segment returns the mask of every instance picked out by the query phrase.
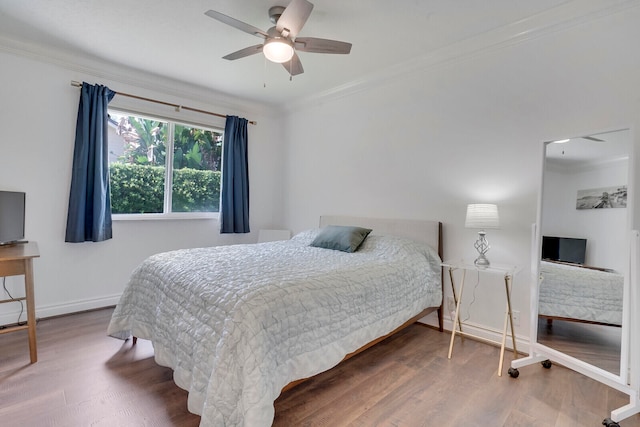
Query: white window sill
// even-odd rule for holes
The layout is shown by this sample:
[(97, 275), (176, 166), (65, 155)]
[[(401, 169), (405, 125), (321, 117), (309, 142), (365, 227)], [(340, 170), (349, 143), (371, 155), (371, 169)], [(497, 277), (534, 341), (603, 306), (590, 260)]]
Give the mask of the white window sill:
[(219, 217), (219, 212), (196, 212), (192, 213), (172, 213), (164, 214), (160, 213), (146, 214), (112, 214), (112, 221), (130, 221), (161, 220), (180, 220), (213, 219), (217, 220)]

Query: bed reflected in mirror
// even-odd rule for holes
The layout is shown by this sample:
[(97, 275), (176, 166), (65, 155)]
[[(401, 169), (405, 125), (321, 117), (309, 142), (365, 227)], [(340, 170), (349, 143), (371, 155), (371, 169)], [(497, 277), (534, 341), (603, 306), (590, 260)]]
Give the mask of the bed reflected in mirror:
[(627, 185), (631, 135), (628, 129), (546, 143), (542, 194), (540, 282), (538, 301), (538, 342), (542, 344), (617, 375), (620, 373), (620, 363), (623, 289), (628, 261)]

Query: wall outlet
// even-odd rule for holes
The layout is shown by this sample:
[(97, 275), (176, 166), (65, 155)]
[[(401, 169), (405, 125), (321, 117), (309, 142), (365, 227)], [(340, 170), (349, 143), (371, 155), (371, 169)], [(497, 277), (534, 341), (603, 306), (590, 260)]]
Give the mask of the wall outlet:
[(520, 311), (516, 310), (512, 310), (513, 325), (516, 326), (520, 326)]

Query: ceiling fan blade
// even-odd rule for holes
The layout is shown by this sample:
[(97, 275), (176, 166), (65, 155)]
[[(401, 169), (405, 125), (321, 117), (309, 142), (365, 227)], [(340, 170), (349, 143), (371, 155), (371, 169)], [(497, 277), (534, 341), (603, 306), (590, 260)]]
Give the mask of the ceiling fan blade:
[(205, 15), (238, 29), (249, 34), (254, 35), (260, 38), (266, 39), (268, 37), (267, 33), (260, 29), (228, 16), (216, 11), (212, 10), (208, 10)]
[(349, 54), (352, 46), (352, 43), (309, 37), (300, 37), (295, 39), (295, 49), (304, 52), (338, 54)]
[(259, 44), (257, 45), (251, 46), (237, 51), (229, 54), (223, 57), (223, 59), (234, 60), (249, 56), (255, 54), (262, 52), (264, 44)]
[(283, 67), (293, 76), (301, 74), (305, 71), (304, 70), (300, 60), (297, 54), (295, 52), (294, 54), (290, 61), (288, 61), (284, 63), (282, 63)]
[[(285, 37), (295, 38), (306, 22), (313, 9), (314, 5), (306, 0), (292, 0), (290, 4), (285, 9), (276, 24), (277, 31)], [(284, 30), (286, 33), (282, 34)]]

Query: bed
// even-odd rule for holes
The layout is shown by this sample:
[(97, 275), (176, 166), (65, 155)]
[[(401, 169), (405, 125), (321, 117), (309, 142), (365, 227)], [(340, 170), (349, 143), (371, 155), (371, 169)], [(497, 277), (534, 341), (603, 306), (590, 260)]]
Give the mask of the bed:
[(554, 319), (584, 322), (606, 325), (621, 326), (622, 319), (624, 276), (618, 273), (553, 262), (541, 261), (540, 268), (541, 281), (539, 292), (539, 316), (545, 318), (550, 322)]
[[(319, 228), (303, 231), (287, 241), (178, 250), (151, 256), (136, 268), (113, 314), (107, 333), (122, 340), (132, 336), (153, 341), (155, 362), (173, 369), (175, 384), (188, 391), (188, 411), (201, 415), (201, 426), (270, 426), (274, 416), (273, 402), (283, 390), (330, 368), (437, 309), (442, 329), (442, 246), (441, 223), (434, 221), (406, 221), (322, 216)], [(309, 246), (328, 225), (353, 225), (373, 230), (354, 254)]]

